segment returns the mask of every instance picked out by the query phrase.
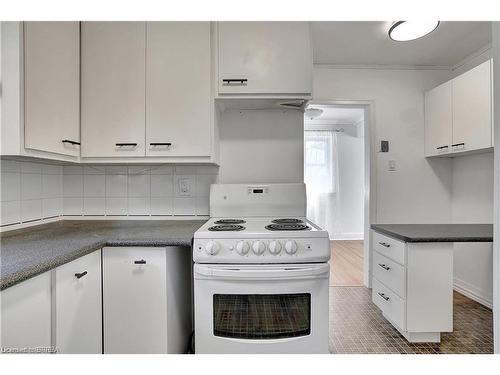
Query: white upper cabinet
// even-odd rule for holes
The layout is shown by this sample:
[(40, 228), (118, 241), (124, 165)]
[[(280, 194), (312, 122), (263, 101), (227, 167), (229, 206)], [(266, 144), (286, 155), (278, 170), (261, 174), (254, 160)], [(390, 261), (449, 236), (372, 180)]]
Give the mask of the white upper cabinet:
[(425, 93), (425, 156), (434, 156), (451, 151), (452, 129), (452, 83), (449, 81)]
[(178, 157), (211, 156), (213, 117), (212, 113), (213, 101), (211, 97), (211, 45), (210, 22), (147, 22), (146, 70), (146, 156), (174, 156)]
[(465, 73), (459, 76), (453, 80), (453, 126), (452, 151), (456, 152), (474, 150), (492, 147), (492, 88), (491, 65), (492, 61), (488, 60), (480, 65)]
[(81, 93), (81, 115), (82, 157), (116, 157), (145, 156), (145, 60), (146, 22), (81, 22)]
[(59, 267), (55, 271), (55, 290), (56, 344), (59, 353), (72, 354), (102, 354), (102, 320), (101, 267), (101, 249)]
[(218, 22), (218, 94), (225, 94), (258, 95), (258, 94), (296, 96), (309, 96), (312, 91), (312, 52), (309, 27), (308, 22)]
[(492, 95), (492, 60), (488, 60), (471, 70), (425, 93), (425, 156), (434, 156), (438, 155), (451, 156), (473, 151), (490, 150), (493, 146)]

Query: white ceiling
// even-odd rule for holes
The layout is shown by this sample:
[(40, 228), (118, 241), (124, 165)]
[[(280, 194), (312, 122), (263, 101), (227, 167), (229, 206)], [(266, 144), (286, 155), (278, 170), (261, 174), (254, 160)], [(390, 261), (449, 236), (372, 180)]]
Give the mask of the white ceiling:
[(448, 21), (442, 22), (434, 32), (422, 38), (407, 42), (395, 42), (389, 38), (387, 32), (392, 22), (357, 21), (353, 22), (332, 21), (330, 22), (311, 22), (314, 57), (314, 64), (357, 65), (400, 65), (423, 66), (442, 66), (451, 67), (457, 64), (470, 55), (491, 43), (491, 22), (468, 22)]
[(364, 116), (364, 110), (360, 108), (340, 108), (331, 106), (310, 104), (307, 108), (317, 108), (323, 110), (323, 113), (319, 116), (311, 120), (307, 118), (307, 115), (305, 115), (305, 121), (312, 124), (322, 124), (327, 123), (331, 125), (352, 125), (362, 120)]

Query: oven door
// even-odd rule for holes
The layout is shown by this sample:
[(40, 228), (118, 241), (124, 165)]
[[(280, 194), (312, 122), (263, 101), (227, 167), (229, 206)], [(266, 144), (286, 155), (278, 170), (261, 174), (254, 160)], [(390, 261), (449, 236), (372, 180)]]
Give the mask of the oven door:
[(195, 264), (194, 270), (195, 288), (195, 345), (196, 353), (328, 353), (328, 293), (329, 265), (326, 263), (316, 264), (273, 265), (217, 265)]

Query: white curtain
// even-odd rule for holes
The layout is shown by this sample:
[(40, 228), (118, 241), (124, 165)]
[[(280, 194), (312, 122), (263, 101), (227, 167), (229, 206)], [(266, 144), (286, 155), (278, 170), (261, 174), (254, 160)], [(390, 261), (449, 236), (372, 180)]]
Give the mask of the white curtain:
[(304, 180), (306, 184), (307, 192), (307, 218), (321, 227), (326, 228), (337, 228), (339, 200), (338, 177), (338, 160), (337, 133), (333, 131), (305, 131), (304, 149)]

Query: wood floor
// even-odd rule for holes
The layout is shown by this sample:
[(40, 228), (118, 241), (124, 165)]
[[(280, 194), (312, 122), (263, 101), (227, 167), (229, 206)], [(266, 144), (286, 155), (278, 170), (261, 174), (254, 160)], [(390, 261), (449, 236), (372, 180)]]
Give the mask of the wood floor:
[(356, 240), (350, 241), (330, 241), (331, 249), (330, 272), (330, 286), (363, 286), (363, 241)]

